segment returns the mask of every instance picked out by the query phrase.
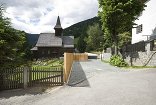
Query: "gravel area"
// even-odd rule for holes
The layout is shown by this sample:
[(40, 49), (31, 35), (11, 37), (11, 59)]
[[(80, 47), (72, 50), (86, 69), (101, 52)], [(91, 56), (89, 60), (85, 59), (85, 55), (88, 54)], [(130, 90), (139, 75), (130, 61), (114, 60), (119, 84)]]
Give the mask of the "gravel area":
[[(129, 70), (121, 69), (114, 67), (113, 67), (106, 63), (104, 63), (98, 60), (90, 60), (87, 62), (75, 62), (74, 67), (75, 67), (71, 74), (71, 78), (69, 80), (69, 84), (62, 87), (58, 87), (54, 89), (49, 89), (48, 91), (44, 92), (35, 92), (31, 89), (32, 93), (27, 91), (23, 93), (19, 90), (13, 91), (6, 91), (0, 92), (0, 105), (156, 105), (156, 70), (155, 68), (151, 69), (138, 70), (133, 70), (129, 69)], [(20, 92), (20, 94), (17, 93)], [(8, 93), (8, 98), (7, 96)]]

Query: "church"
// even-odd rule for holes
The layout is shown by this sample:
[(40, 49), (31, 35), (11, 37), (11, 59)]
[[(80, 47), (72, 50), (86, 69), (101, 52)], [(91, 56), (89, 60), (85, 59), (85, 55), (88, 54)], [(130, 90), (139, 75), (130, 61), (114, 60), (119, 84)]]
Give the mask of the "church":
[(59, 16), (58, 16), (56, 24), (54, 28), (55, 32), (56, 33), (40, 33), (39, 37), (36, 44), (31, 50), (32, 51), (35, 58), (55, 58), (62, 57), (65, 51), (66, 52), (70, 53), (74, 52), (74, 36), (64, 36), (63, 33), (63, 29), (61, 25), (60, 18)]

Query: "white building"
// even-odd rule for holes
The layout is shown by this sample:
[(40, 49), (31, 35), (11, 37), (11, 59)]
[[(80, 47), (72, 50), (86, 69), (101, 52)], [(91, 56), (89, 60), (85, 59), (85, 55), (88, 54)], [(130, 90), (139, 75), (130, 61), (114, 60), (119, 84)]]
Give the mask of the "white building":
[(140, 16), (135, 22), (137, 25), (137, 27), (132, 29), (132, 44), (136, 43), (140, 41), (141, 41), (145, 40), (144, 41), (148, 40), (151, 36), (156, 38), (156, 0), (148, 0), (146, 3), (147, 7), (145, 7), (145, 9)]

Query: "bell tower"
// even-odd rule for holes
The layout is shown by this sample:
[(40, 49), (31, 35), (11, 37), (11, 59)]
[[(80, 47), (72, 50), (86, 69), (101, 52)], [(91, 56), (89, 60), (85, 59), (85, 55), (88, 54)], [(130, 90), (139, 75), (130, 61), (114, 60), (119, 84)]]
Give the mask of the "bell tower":
[(60, 20), (60, 17), (58, 15), (57, 22), (54, 28), (55, 30), (55, 36), (62, 36), (62, 31), (63, 31)]

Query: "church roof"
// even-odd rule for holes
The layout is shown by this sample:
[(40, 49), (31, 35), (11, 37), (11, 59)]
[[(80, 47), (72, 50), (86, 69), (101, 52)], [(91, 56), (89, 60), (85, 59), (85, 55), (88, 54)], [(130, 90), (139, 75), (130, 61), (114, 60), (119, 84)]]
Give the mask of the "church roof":
[[(59, 36), (61, 37), (55, 36), (55, 34), (53, 33), (41, 33), (39, 37), (37, 42), (36, 47), (59, 47), (70, 48), (74, 48), (74, 36), (61, 36), (63, 37)], [(33, 49), (31, 50), (35, 50), (37, 49)]]
[(54, 29), (59, 28), (61, 28), (62, 30), (62, 28), (59, 16), (58, 16), (56, 25), (55, 25)]
[[(38, 40), (35, 47), (32, 49), (30, 50), (38, 50), (38, 47), (57, 47), (70, 48), (74, 48), (74, 36), (56, 36), (55, 33), (41, 33), (39, 36)], [(58, 15), (56, 26), (53, 28), (57, 29), (55, 28), (60, 28), (62, 29), (59, 16)]]
[(62, 47), (62, 38), (57, 36), (56, 37), (54, 33), (41, 33), (39, 37), (38, 42), (37, 41), (36, 47)]
[(63, 43), (63, 47), (66, 48), (74, 48), (74, 36), (64, 36), (62, 37)]
[(34, 47), (30, 50), (33, 51), (37, 51), (39, 49), (36, 47)]

